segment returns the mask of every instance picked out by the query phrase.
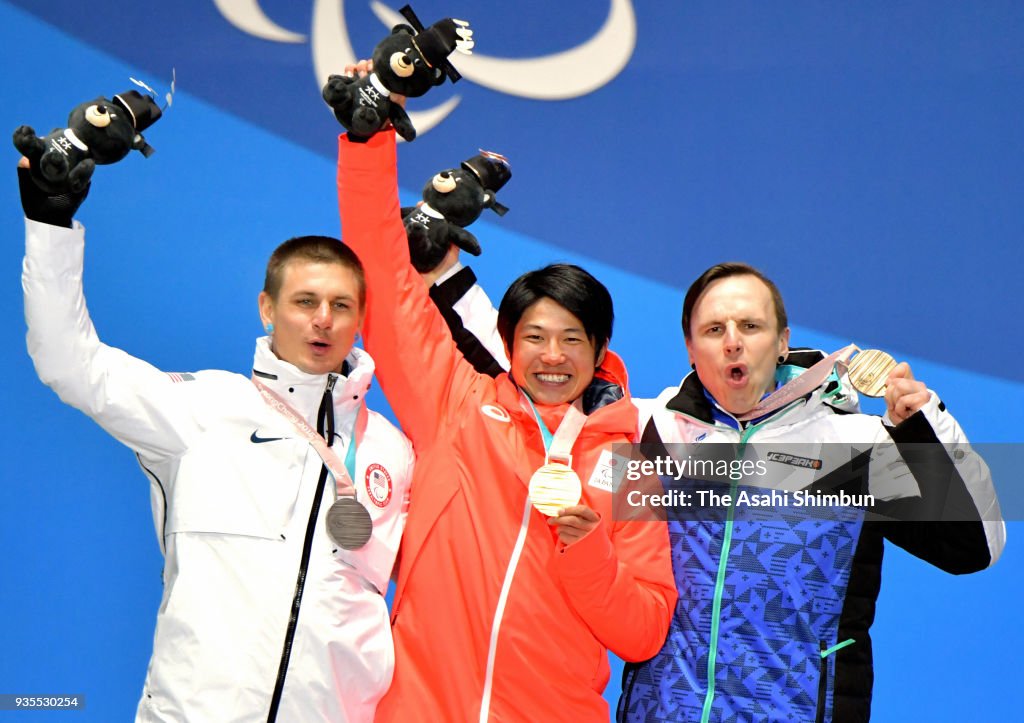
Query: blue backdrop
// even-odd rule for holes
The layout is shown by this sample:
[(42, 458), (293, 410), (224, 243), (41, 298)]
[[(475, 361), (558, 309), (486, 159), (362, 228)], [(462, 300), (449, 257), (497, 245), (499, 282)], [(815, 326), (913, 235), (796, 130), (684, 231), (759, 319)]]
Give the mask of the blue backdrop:
[[(635, 396), (650, 396), (679, 380), (688, 367), (678, 322), (683, 289), (706, 266), (725, 259), (749, 260), (777, 280), (788, 303), (795, 345), (834, 349), (849, 342), (888, 349), (940, 394), (975, 441), (1001, 443), (1000, 490), (1008, 518), (1020, 520), (1018, 410), (1024, 406), (1019, 278), (1024, 212), (1020, 203), (1024, 163), (1024, 6), (1012, 2), (782, 3), (481, 2), (420, 0), (414, 6), (425, 23), (449, 14), (470, 20), (478, 44), (473, 60), (454, 59), (467, 78), (411, 102), (422, 137), (400, 149), (401, 180), (411, 202), (431, 174), (485, 148), (508, 155), (515, 175), (500, 197), (513, 210), (501, 220), (490, 214), (472, 227), (486, 250), (473, 267), (494, 295), (522, 271), (559, 259), (584, 264), (612, 288), (618, 316), (613, 344), (629, 365)], [(29, 123), (42, 133), (63, 124), (72, 104), (126, 90), (133, 75), (163, 91), (176, 67), (179, 89), (166, 116), (145, 134), (158, 153), (102, 169), (80, 217), (89, 229), (85, 290), (100, 337), (169, 371), (221, 368), (247, 373), (259, 324), (255, 301), (267, 255), (282, 239), (304, 233), (338, 234), (333, 161), (338, 126), (318, 96), (321, 76), (369, 50), (385, 31), (383, 4), (334, 0), (185, 0), (175, 3), (0, 0), (0, 45), (4, 67), (0, 129)], [(129, 452), (39, 384), (25, 351), (19, 282), (22, 235), (12, 147), (0, 208), (8, 242), (0, 246), (4, 397), (0, 465), (2, 612), (0, 619), (0, 693), (85, 693), (85, 713), (37, 714), (38, 719), (116, 721), (132, 718), (150, 654), (162, 565), (150, 516), (147, 484)], [(1022, 629), (1016, 609), (1024, 588), (1014, 520), (1007, 552), (992, 571), (954, 579), (890, 546), (876, 626), (875, 720), (1018, 719), (1014, 702)], [(617, 672), (606, 695), (618, 697)]]

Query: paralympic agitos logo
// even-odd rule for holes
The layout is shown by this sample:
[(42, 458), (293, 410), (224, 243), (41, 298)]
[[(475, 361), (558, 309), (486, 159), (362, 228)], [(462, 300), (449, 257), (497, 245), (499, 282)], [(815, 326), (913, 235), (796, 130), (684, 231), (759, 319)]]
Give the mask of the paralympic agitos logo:
[[(594, 35), (582, 43), (557, 53), (529, 58), (501, 58), (479, 53), (458, 58), (455, 65), (465, 79), (499, 92), (539, 100), (562, 100), (581, 96), (594, 91), (614, 79), (629, 61), (635, 47), (636, 23), (632, 0), (610, 0), (610, 8), (604, 24)], [(279, 26), (266, 16), (257, 0), (213, 0), (220, 13), (239, 30), (268, 41), (287, 43), (310, 43), (318, 85), (322, 85), (330, 74), (357, 60), (350, 41), (344, 15), (344, 0), (314, 0), (312, 28), (309, 36)], [(428, 110), (410, 111), (410, 118), (421, 135), (444, 120), (459, 104), (460, 96), (454, 95)], [(375, 15), (388, 28), (405, 21), (398, 13), (377, 0), (372, 0), (370, 4)]]

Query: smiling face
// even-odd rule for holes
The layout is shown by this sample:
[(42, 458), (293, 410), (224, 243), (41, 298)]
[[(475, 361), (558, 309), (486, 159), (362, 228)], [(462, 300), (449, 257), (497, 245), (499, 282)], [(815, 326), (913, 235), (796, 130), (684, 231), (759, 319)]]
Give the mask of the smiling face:
[(272, 348), (278, 357), (307, 373), (320, 374), (339, 372), (354, 343), (356, 333), (361, 329), (363, 310), (359, 301), (360, 282), (353, 270), (338, 263), (292, 259), (285, 264), (280, 288), (275, 298), (265, 291), (259, 294), (259, 309), (264, 325), (273, 323)]
[(515, 327), (510, 355), (512, 378), (537, 404), (556, 405), (571, 402), (580, 397), (593, 378), (595, 369), (604, 357), (604, 348), (597, 351), (585, 332), (583, 323), (569, 311), (546, 296), (526, 308)]
[(719, 279), (708, 285), (695, 304), (690, 321), (690, 337), (686, 343), (687, 351), (702, 384), (725, 410), (733, 414), (742, 414), (754, 407), (766, 393), (774, 389), (774, 378), (778, 357), (788, 353), (789, 328), (778, 330), (772, 295), (767, 285), (755, 276), (744, 274)]

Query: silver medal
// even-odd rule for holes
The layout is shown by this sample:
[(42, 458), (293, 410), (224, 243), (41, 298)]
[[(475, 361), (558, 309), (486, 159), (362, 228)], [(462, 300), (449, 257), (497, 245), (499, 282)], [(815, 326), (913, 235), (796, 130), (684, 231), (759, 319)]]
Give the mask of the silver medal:
[(330, 538), (343, 549), (354, 550), (362, 548), (371, 539), (373, 524), (369, 513), (363, 505), (353, 497), (344, 496), (336, 500), (331, 506), (327, 513), (326, 520), (327, 531)]

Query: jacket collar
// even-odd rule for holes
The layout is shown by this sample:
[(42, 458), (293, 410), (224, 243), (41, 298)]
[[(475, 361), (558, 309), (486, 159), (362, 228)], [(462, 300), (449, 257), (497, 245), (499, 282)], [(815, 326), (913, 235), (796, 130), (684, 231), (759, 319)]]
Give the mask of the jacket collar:
[[(683, 380), (677, 392), (665, 405), (668, 410), (685, 415), (711, 426), (715, 425), (715, 418), (720, 414), (732, 415), (713, 402), (700, 381), (696, 371), (691, 371)], [(826, 356), (822, 351), (810, 349), (795, 349), (790, 351), (786, 361), (787, 365), (807, 369)], [(765, 418), (769, 418), (775, 413), (769, 413)]]
[(271, 350), (269, 336), (257, 338), (253, 364), (253, 373), (259, 381), (283, 398), (315, 428), (317, 412), (331, 376), (335, 379), (332, 397), (336, 422), (340, 432), (344, 426), (350, 426), (357, 410), (370, 388), (375, 366), (370, 354), (354, 346), (346, 359), (342, 374), (308, 374), (280, 358)]
[[(594, 433), (605, 434), (624, 434), (632, 439), (636, 435), (637, 423), (637, 410), (631, 402), (628, 390), (628, 376), (622, 359), (612, 351), (608, 351), (592, 383), (584, 393), (584, 397), (591, 397), (596, 408), (586, 410), (588, 415), (581, 437)], [(532, 411), (522, 406), (520, 390), (507, 371), (496, 378), (498, 402), (520, 423), (535, 424)], [(552, 411), (546, 411), (541, 414), (549, 426), (558, 424), (570, 405), (566, 403)]]

